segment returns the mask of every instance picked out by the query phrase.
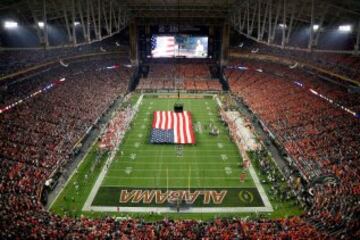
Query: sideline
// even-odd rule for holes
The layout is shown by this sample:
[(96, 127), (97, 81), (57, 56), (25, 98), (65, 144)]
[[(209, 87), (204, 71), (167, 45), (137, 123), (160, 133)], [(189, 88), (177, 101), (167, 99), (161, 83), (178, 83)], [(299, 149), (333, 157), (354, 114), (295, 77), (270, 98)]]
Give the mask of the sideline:
[(87, 157), (93, 147), (97, 142), (97, 139), (95, 139), (89, 148), (89, 149), (81, 160), (77, 165), (74, 170), (73, 170), (71, 174), (67, 179), (65, 183), (61, 189), (56, 195), (56, 196), (51, 203), (47, 209), (48, 210), (50, 210), (51, 209), (53, 205), (57, 200), (68, 184), (73, 177), (76, 172), (83, 162)]
[[(261, 198), (266, 208), (270, 209), (271, 213), (273, 210), (273, 208), (262, 185), (261, 185), (260, 181), (250, 160), (243, 145), (242, 144), (235, 141), (236, 144), (244, 160), (249, 160), (251, 163), (249, 167), (249, 172), (257, 188)], [(219, 99), (217, 95), (216, 98), (218, 104), (220, 108), (222, 108), (222, 104)]]
[[(177, 212), (177, 208), (163, 207), (118, 207), (96, 206), (91, 206), (96, 194), (98, 191), (105, 176), (107, 172), (107, 164), (111, 164), (111, 162), (115, 156), (118, 150), (119, 144), (117, 147), (111, 154), (104, 166), (96, 182), (83, 207), (81, 211), (106, 212), (118, 212), (127, 213), (138, 212), (147, 213), (151, 212), (162, 213), (173, 213)], [(231, 213), (254, 212), (273, 212), (273, 208), (257, 176), (252, 164), (250, 164), (249, 171), (250, 174), (262, 200), (265, 207), (194, 207), (187, 209), (181, 209), (180, 212), (183, 213)], [(221, 108), (222, 104), (217, 95), (214, 96), (214, 97)], [(142, 94), (135, 106), (137, 108), (140, 104), (142, 100), (143, 96)], [(242, 149), (239, 149), (241, 154), (244, 155)], [(245, 152), (244, 159), (248, 157)]]
[[(86, 137), (87, 139), (82, 147), (87, 146), (85, 151), (81, 150), (82, 153), (78, 156), (71, 162), (69, 166), (66, 165), (66, 174), (63, 173), (59, 180), (59, 182), (55, 189), (49, 193), (48, 200), (47, 204), (43, 207), (47, 210), (50, 210), (72, 178), (75, 173), (80, 166), (86, 158), (94, 145), (97, 141), (98, 136), (102, 130), (97, 130), (93, 127), (88, 137)], [(123, 95), (121, 98), (117, 99), (113, 105), (109, 107), (107, 111), (106, 116), (101, 117), (97, 124), (103, 124), (103, 121), (108, 122), (109, 117), (119, 106), (123, 104), (125, 98)], [(69, 172), (69, 176), (65, 175)]]
[[(111, 153), (110, 156), (105, 163), (89, 195), (86, 200), (84, 205), (82, 209), (82, 211), (90, 211), (91, 209), (91, 205), (100, 187), (102, 182), (106, 175), (108, 170), (108, 166), (110, 166), (114, 158), (115, 157), (121, 143), (119, 143), (116, 147)], [(141, 94), (141, 95), (134, 106), (134, 114), (133, 114), (128, 122), (128, 124), (132, 122), (136, 114), (143, 99), (143, 94)], [(129, 126), (125, 127), (128, 128), (128, 127)]]

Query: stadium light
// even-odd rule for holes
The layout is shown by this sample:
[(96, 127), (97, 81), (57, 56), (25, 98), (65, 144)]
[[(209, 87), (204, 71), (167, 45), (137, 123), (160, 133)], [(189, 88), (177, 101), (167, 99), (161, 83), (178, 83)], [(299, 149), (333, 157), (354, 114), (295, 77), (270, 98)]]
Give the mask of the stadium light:
[(316, 25), (313, 25), (313, 29), (314, 31), (318, 31), (320, 26), (318, 24), (314, 24)]
[(74, 26), (76, 26), (80, 25), (80, 22), (76, 21), (74, 22)]
[(352, 30), (352, 26), (350, 25), (340, 25), (338, 29), (339, 31), (344, 32), (351, 32)]
[(40, 22), (42, 21), (38, 22), (38, 26), (41, 28), (44, 28), (45, 25), (44, 22)]
[(7, 29), (14, 29), (18, 27), (18, 23), (14, 21), (5, 21), (4, 23), (4, 27)]

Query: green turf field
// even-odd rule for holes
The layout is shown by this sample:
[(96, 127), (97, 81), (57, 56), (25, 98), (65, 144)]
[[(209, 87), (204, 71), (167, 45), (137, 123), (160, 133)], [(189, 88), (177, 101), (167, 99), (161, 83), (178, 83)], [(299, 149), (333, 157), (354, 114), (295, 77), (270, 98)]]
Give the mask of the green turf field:
[[(152, 121), (153, 111), (164, 110), (172, 110), (174, 105), (179, 100), (172, 98), (159, 98), (153, 97), (144, 99), (137, 115), (130, 128), (120, 148), (108, 169), (103, 179), (94, 199), (91, 203), (91, 207), (168, 207), (175, 203), (179, 205), (182, 200), (189, 203), (186, 207), (234, 207), (262, 207), (264, 204), (250, 174), (240, 166), (242, 159), (235, 144), (230, 139), (226, 128), (219, 118), (217, 103), (213, 98), (195, 99), (182, 99), (185, 109), (192, 113), (196, 139), (196, 145), (153, 144), (149, 143)], [(221, 132), (217, 137), (209, 135), (209, 123), (215, 124)], [(239, 177), (241, 173), (246, 174), (245, 181), (240, 182)], [(124, 209), (128, 211), (137, 211), (140, 209)], [(168, 192), (173, 198), (164, 195)]]
[[(69, 214), (69, 208), (78, 213), (82, 210), (93, 212), (111, 212), (122, 215), (119, 210), (133, 212), (146, 212), (145, 208), (154, 209), (152, 208), (166, 209), (166, 213), (176, 212), (171, 208), (175, 203), (174, 199), (181, 198), (183, 202), (184, 212), (194, 209), (201, 209), (202, 214), (209, 210), (210, 215), (216, 212), (222, 213), (243, 212), (256, 212), (267, 204), (263, 201), (265, 193), (260, 193), (249, 171), (240, 167), (242, 159), (236, 146), (230, 139), (226, 128), (219, 118), (217, 102), (211, 97), (191, 99), (181, 99), (185, 109), (192, 113), (193, 125), (196, 135), (196, 145), (158, 145), (149, 143), (153, 111), (162, 110), (171, 110), (177, 100), (172, 98), (158, 98), (154, 96), (146, 96), (143, 100), (139, 110), (115, 156), (110, 164), (106, 166), (105, 162), (108, 156), (102, 157), (91, 173), (87, 172), (84, 180), (85, 169), (94, 164), (89, 159), (96, 159), (96, 144), (88, 156), (53, 205), (52, 209), (58, 213)], [(210, 122), (216, 125), (220, 131), (220, 136), (210, 136), (208, 126)], [(101, 179), (99, 186), (92, 198), (90, 197), (95, 181)], [(246, 173), (245, 182), (240, 182), (239, 177), (241, 173)], [(103, 179), (99, 178), (102, 165), (105, 172)], [(69, 194), (73, 194), (77, 198), (69, 200)], [(90, 208), (84, 209), (86, 199)], [(295, 212), (292, 206), (288, 206), (290, 212)], [(283, 214), (287, 214), (286, 210), (282, 209)], [(165, 194), (170, 193), (173, 198)], [(275, 204), (275, 211), (279, 205)], [(75, 190), (73, 185), (78, 185)], [(134, 104), (134, 99), (130, 102)]]
[[(217, 110), (215, 101), (211, 99), (186, 99), (182, 100), (186, 109), (192, 112), (193, 118), (194, 129), (196, 133), (196, 145), (149, 144), (153, 112), (159, 110), (172, 110), (176, 99), (161, 99), (151, 98), (143, 101), (140, 110), (123, 142), (117, 155), (112, 163), (106, 176), (102, 184), (103, 187), (131, 187), (154, 188), (175, 188), (198, 188), (231, 187), (255, 187), (250, 177), (243, 183), (239, 185), (239, 174), (241, 169), (236, 165), (242, 161), (235, 145), (230, 140), (224, 126), (219, 122)], [(209, 136), (208, 131), (206, 128), (210, 121), (214, 122), (220, 129), (221, 132), (219, 136)]]

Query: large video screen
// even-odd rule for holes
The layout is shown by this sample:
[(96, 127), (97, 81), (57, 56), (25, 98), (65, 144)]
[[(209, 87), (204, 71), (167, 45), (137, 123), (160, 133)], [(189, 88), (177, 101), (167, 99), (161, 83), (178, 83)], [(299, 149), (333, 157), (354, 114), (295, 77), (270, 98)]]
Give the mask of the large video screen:
[(151, 56), (154, 58), (168, 58), (175, 57), (198, 58), (207, 58), (208, 54), (208, 37), (204, 36), (195, 36), (180, 34), (176, 35), (153, 35), (151, 39)]

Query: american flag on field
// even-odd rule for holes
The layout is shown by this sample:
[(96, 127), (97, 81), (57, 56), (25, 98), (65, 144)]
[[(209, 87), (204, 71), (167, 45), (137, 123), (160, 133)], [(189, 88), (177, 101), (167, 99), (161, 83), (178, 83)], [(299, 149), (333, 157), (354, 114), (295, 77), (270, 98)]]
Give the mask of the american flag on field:
[(154, 111), (153, 116), (152, 129), (150, 143), (165, 143), (188, 144), (195, 144), (195, 137), (192, 126), (192, 117), (190, 112), (186, 111), (181, 112), (165, 111)]
[(170, 57), (175, 56), (175, 37), (173, 36), (159, 36), (153, 35), (151, 39), (151, 52), (153, 57)]

